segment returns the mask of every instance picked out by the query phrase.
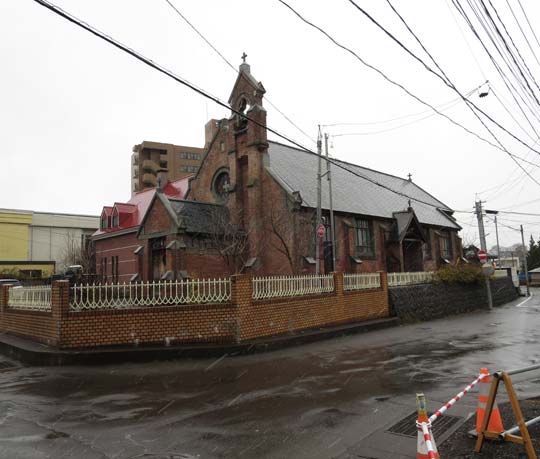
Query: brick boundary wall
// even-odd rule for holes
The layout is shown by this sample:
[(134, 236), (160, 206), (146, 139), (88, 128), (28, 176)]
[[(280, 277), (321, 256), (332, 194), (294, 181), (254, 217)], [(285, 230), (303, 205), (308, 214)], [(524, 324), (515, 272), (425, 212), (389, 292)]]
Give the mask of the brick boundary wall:
[[(251, 300), (251, 292), (248, 296), (244, 296), (245, 302), (238, 302), (239, 314), (239, 340), (243, 341), (261, 337), (276, 335), (331, 325), (336, 325), (389, 317), (389, 311), (386, 273), (381, 273), (381, 288), (344, 292), (343, 287), (343, 273), (334, 273), (334, 293), (298, 297), (278, 298), (267, 300)], [(242, 292), (251, 291), (250, 280), (242, 279), (240, 288)]]
[(343, 291), (343, 273), (334, 273), (335, 289), (333, 293), (261, 300), (252, 300), (252, 281), (249, 275), (232, 276), (231, 302), (226, 304), (187, 305), (79, 311), (69, 311), (69, 283), (65, 281), (53, 282), (51, 312), (29, 311), (18, 310), (8, 307), (8, 285), (0, 288), (0, 328), (2, 332), (28, 338), (57, 348), (89, 348), (105, 346), (155, 344), (170, 345), (186, 343), (232, 343), (326, 326), (358, 322), (389, 317), (387, 274), (381, 272), (381, 288), (347, 292)]

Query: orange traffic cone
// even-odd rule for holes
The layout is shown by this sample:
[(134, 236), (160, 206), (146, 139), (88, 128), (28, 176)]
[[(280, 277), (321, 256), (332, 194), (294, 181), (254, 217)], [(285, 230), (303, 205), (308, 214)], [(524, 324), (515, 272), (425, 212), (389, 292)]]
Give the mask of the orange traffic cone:
[[(481, 429), (486, 409), (486, 405), (488, 401), (491, 384), (491, 376), (487, 376), (480, 380), (479, 386), (478, 405), (477, 411), (476, 432), (478, 433)], [(500, 433), (504, 431), (502, 420), (496, 401), (494, 401), (493, 409), (487, 426), (488, 431)], [(489, 375), (487, 368), (481, 368), (480, 374), (484, 374)]]
[[(429, 422), (424, 394), (417, 394), (418, 421), (417, 422), (418, 431), (417, 438), (417, 450), (416, 459), (440, 459), (436, 444), (432, 434), (431, 425)], [(429, 436), (427, 438), (421, 426), (421, 423), (427, 423), (428, 425)], [(429, 448), (428, 447), (428, 442), (430, 443)]]

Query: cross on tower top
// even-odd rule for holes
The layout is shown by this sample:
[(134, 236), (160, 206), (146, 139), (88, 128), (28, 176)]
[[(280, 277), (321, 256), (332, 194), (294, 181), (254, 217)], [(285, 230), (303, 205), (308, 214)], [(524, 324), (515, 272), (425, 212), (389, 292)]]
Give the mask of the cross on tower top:
[(243, 61), (243, 63), (247, 63), (246, 62), (247, 55), (244, 51), (243, 54), (241, 57)]
[(412, 181), (412, 174), (410, 173), (408, 173), (408, 180), (411, 181)]

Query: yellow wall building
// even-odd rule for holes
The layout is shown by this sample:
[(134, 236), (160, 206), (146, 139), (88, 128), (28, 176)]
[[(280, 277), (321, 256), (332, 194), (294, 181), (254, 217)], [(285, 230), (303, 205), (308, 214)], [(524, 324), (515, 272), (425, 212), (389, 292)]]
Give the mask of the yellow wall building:
[(66, 268), (65, 263), (67, 247), (81, 246), (85, 239), (95, 232), (99, 226), (99, 216), (52, 213), (10, 209), (0, 209), (0, 277), (5, 276), (2, 272), (25, 277), (48, 277), (57, 272), (63, 272)]
[(32, 223), (32, 212), (20, 211), (8, 211), (0, 209), (0, 260), (28, 260), (28, 256), (29, 228)]

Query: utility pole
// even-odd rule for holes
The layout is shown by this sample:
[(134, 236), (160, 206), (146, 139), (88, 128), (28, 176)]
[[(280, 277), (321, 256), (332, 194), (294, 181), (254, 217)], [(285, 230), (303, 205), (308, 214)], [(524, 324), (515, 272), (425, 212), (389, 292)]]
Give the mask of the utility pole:
[[(487, 247), (484, 228), (482, 208), (482, 201), (476, 201), (475, 203), (476, 213), (478, 221), (479, 235), (480, 239), (481, 249), (487, 253)], [(490, 310), (493, 308), (492, 296), (489, 278), (488, 276), (484, 276), (485, 278), (486, 289), (488, 300), (488, 306)]]
[(336, 264), (335, 241), (335, 230), (334, 221), (333, 204), (332, 191), (331, 168), (330, 161), (327, 159), (329, 158), (328, 141), (329, 135), (325, 132), (325, 150), (326, 158), (327, 170), (326, 174), (329, 187), (329, 199), (330, 221), (330, 236), (332, 255), (332, 271), (335, 272), (336, 270)]
[(524, 269), (525, 273), (526, 287), (527, 297), (531, 296), (530, 295), (529, 277), (528, 275), (527, 256), (527, 252), (525, 244), (524, 236), (523, 225), (520, 225), (520, 229), (522, 241), (524, 258)]
[(486, 214), (492, 214), (494, 215), (495, 229), (496, 233), (497, 253), (497, 264), (499, 267), (500, 263), (500, 249), (498, 232), (498, 228), (497, 219), (498, 211), (492, 210), (485, 210)]
[(320, 251), (320, 238), (317, 233), (318, 228), (321, 223), (322, 218), (321, 217), (321, 164), (322, 144), (321, 129), (319, 124), (318, 128), (317, 147), (318, 162), (317, 181), (317, 208), (315, 229), (316, 241), (316, 272), (317, 276), (321, 272), (320, 259), (321, 254)]

